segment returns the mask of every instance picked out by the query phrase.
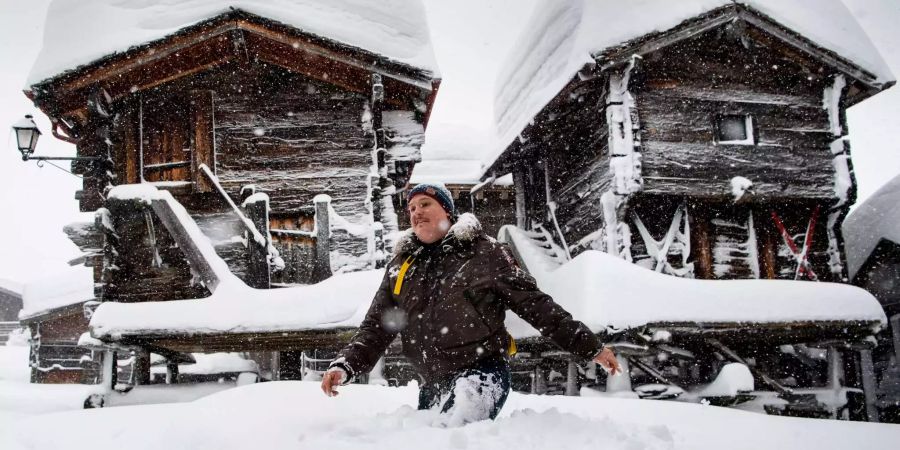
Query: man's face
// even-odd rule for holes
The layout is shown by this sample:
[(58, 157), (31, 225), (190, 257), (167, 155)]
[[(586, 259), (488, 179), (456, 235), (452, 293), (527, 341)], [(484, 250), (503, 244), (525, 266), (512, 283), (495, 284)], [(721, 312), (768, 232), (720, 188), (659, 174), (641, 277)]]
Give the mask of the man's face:
[(429, 244), (437, 241), (443, 238), (447, 233), (450, 227), (450, 220), (449, 215), (435, 199), (427, 195), (420, 194), (412, 197), (408, 203), (408, 210), (413, 230), (418, 239), (425, 244)]

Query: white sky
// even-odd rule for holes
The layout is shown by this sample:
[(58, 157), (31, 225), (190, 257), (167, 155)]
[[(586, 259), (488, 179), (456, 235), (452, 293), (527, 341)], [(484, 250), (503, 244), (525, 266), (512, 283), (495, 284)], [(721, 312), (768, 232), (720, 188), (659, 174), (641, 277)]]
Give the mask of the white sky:
[[(429, 127), (429, 135), (439, 136), (443, 146), (456, 135), (467, 132), (468, 138), (460, 138), (459, 158), (475, 158), (480, 150), (471, 145), (479, 136), (486, 135), (491, 124), (494, 80), (508, 50), (514, 43), (535, 4), (535, 0), (425, 0), (436, 53), (443, 77), (441, 89)], [(65, 269), (65, 261), (77, 255), (77, 250), (60, 231), (64, 225), (76, 220), (90, 220), (90, 216), (78, 213), (74, 193), (80, 186), (80, 180), (54, 167), (37, 168), (33, 162), (23, 163), (18, 155), (13, 136), (9, 132), (0, 145), (0, 278), (22, 282), (40, 278)], [(46, 133), (38, 144), (38, 155), (74, 155), (74, 147), (52, 138), (47, 118), (38, 113), (21, 92), (25, 79), (41, 45), (44, 19), (49, 0), (0, 0), (0, 128), (5, 129), (26, 113), (35, 113), (40, 128)], [(849, 116), (850, 135), (861, 201), (900, 171), (900, 90), (898, 86), (851, 109)], [(895, 74), (900, 74), (900, 4), (897, 0), (845, 0), (890, 65)]]

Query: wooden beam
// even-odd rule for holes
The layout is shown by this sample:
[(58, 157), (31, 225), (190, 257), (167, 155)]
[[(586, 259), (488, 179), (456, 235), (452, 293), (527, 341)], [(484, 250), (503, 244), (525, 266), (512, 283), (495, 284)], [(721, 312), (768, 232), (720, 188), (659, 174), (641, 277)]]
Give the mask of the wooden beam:
[[(260, 61), (282, 67), (292, 72), (299, 73), (314, 79), (321, 80), (350, 91), (367, 94), (371, 91), (370, 77), (374, 67), (361, 67), (355, 64), (350, 64), (347, 59), (334, 59), (310, 46), (299, 41), (288, 43), (270, 39), (263, 35), (255, 33), (246, 33), (247, 47)], [(386, 76), (382, 80), (386, 91), (385, 102), (397, 108), (409, 108), (413, 98), (424, 98), (424, 92), (417, 87)]]
[(123, 179), (121, 184), (136, 184), (142, 182), (141, 165), (141, 132), (140, 127), (141, 115), (140, 105), (132, 103), (126, 106), (123, 111), (124, 119), (121, 125), (123, 128), (123, 141), (121, 144), (124, 149), (123, 156), (124, 156), (123, 167), (120, 173)]
[(241, 29), (253, 34), (264, 37), (269, 41), (289, 46), (295, 50), (318, 55), (365, 72), (375, 71), (387, 78), (395, 79), (407, 85), (414, 86), (423, 91), (428, 91), (432, 90), (431, 81), (423, 70), (390, 61), (385, 61), (384, 58), (363, 49), (343, 45), (310, 35), (295, 33), (289, 33), (277, 26), (244, 19), (237, 21), (237, 26)]
[(282, 330), (247, 332), (188, 333), (181, 331), (161, 332), (157, 331), (135, 330), (124, 335), (110, 336), (103, 336), (104, 340), (116, 342), (117, 344), (133, 346), (153, 346), (183, 353), (237, 351), (280, 351), (326, 349), (338, 350), (348, 343), (356, 331), (356, 328), (345, 327), (329, 330)]
[(213, 294), (220, 281), (212, 266), (201, 251), (188, 232), (181, 223), (177, 215), (169, 203), (163, 200), (153, 200), (151, 204), (154, 211), (158, 217), (184, 254), (191, 266), (197, 273), (207, 289)]
[(714, 279), (712, 257), (709, 227), (709, 219), (708, 215), (704, 209), (704, 205), (689, 205), (690, 210), (689, 217), (692, 222), (691, 227), (692, 232), (690, 237), (692, 241), (691, 244), (696, 271), (697, 278), (702, 279)]
[(771, 226), (763, 226), (760, 224), (759, 226), (763, 243), (760, 257), (761, 267), (761, 276), (767, 279), (775, 279), (777, 271), (777, 237)]
[(867, 418), (869, 422), (880, 422), (879, 412), (877, 406), (877, 382), (875, 370), (872, 357), (872, 353), (870, 349), (862, 349), (859, 351), (860, 361), (860, 367), (862, 386), (864, 395)]
[(247, 284), (252, 287), (259, 289), (268, 289), (271, 287), (270, 268), (268, 253), (269, 235), (268, 231), (269, 225), (268, 202), (268, 198), (255, 197), (256, 201), (251, 201), (244, 204), (244, 208), (248, 217), (266, 240), (266, 245), (248, 245), (249, 258), (248, 277)]
[[(763, 32), (775, 38), (812, 58), (820, 61), (856, 79), (871, 88), (882, 89), (886, 87), (878, 84), (876, 76), (840, 55), (830, 50), (825, 49), (816, 45), (803, 36), (776, 23), (767, 19), (756, 13), (745, 8), (738, 8), (738, 17), (751, 25), (747, 30), (747, 35), (757, 40), (766, 39), (758, 33)], [(771, 39), (767, 39), (771, 45)]]
[(210, 180), (202, 172), (200, 166), (205, 164), (215, 175), (216, 167), (216, 156), (214, 122), (214, 91), (192, 91), (191, 96), (191, 101), (193, 117), (193, 139), (191, 177), (193, 182), (194, 192), (212, 192), (214, 188)]
[(598, 62), (595, 71), (601, 72), (620, 65), (628, 63), (634, 55), (645, 55), (715, 28), (730, 22), (737, 16), (735, 6), (729, 5), (714, 10), (697, 18), (687, 21), (686, 24), (664, 32), (659, 32), (644, 36), (595, 56)]
[(316, 247), (313, 276), (315, 281), (320, 281), (326, 279), (332, 275), (330, 260), (330, 237), (331, 233), (330, 224), (330, 203), (331, 199), (326, 195), (319, 195), (314, 198), (315, 212)]

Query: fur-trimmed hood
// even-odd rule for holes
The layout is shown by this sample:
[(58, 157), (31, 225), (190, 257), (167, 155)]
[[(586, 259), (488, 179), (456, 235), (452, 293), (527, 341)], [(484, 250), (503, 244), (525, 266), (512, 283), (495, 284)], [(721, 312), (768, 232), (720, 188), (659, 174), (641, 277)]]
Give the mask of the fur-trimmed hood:
[[(479, 220), (472, 213), (462, 213), (456, 220), (442, 240), (442, 244), (449, 245), (456, 243), (464, 244), (473, 242), (478, 237), (483, 234), (482, 227)], [(423, 245), (416, 237), (411, 227), (401, 233), (394, 248), (393, 255), (395, 257), (402, 255), (411, 254)]]

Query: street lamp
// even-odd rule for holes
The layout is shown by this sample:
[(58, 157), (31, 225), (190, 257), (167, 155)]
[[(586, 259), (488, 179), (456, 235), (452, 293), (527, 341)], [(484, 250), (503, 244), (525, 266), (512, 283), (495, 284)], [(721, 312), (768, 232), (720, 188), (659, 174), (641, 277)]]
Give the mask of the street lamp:
[(18, 150), (22, 153), (23, 161), (27, 161), (29, 157), (34, 151), (36, 144), (41, 133), (34, 121), (32, 115), (25, 115), (25, 117), (14, 124), (12, 127), (16, 135)]
[(31, 156), (34, 152), (38, 139), (42, 134), (35, 123), (32, 115), (25, 115), (25, 117), (14, 124), (12, 128), (16, 135), (18, 150), (21, 152), (23, 161), (35, 160), (40, 161), (54, 160), (77, 161), (99, 161), (103, 158), (98, 156), (80, 157), (59, 157)]

